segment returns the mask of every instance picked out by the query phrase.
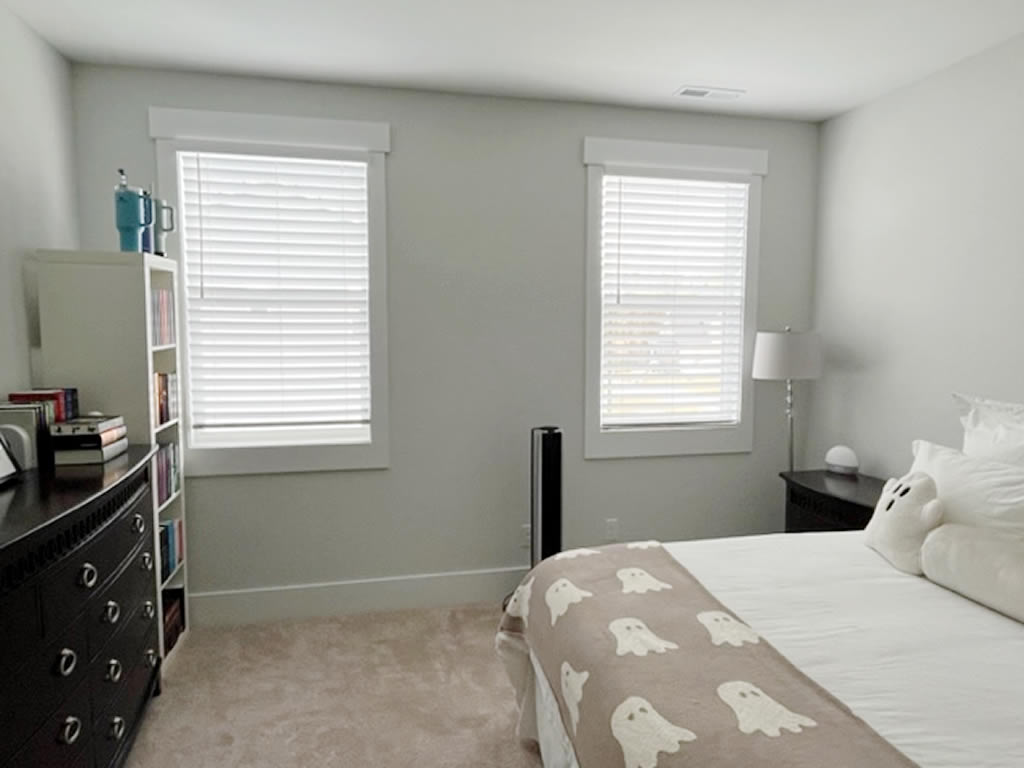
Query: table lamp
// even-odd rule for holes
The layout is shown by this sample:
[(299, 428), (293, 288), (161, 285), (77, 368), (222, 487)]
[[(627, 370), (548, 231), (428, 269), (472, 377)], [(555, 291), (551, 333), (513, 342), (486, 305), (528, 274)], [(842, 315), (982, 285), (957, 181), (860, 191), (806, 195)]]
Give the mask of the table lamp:
[(815, 379), (821, 375), (822, 365), (821, 338), (816, 332), (794, 332), (787, 326), (784, 332), (769, 332), (759, 331), (756, 336), (753, 363), (753, 380), (765, 380), (786, 381), (786, 413), (788, 425), (788, 451), (789, 471), (794, 471), (794, 414), (793, 381)]

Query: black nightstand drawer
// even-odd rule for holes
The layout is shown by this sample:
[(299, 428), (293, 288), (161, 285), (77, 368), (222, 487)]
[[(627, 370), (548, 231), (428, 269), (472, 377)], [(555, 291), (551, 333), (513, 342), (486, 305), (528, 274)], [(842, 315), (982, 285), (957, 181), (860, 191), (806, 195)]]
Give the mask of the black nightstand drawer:
[(852, 477), (836, 475), (822, 470), (786, 473), (781, 474), (787, 485), (786, 506), (786, 532), (837, 531), (864, 529), (871, 517), (883, 484), (879, 479), (863, 475)]
[(871, 517), (871, 511), (851, 504), (790, 490), (786, 512), (786, 531), (791, 532), (856, 530), (864, 528)]

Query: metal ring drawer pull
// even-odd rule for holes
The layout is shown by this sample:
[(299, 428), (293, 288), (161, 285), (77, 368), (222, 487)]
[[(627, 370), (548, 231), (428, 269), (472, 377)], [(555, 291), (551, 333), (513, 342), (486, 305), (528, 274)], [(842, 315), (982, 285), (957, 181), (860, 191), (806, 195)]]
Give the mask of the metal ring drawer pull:
[(107, 602), (104, 608), (103, 619), (110, 624), (114, 624), (118, 622), (121, 612), (120, 605), (115, 601), (112, 600)]
[(123, 737), (125, 732), (126, 726), (125, 720), (119, 716), (112, 717), (110, 722), (111, 724), (110, 735), (113, 740), (120, 741)]
[(142, 570), (149, 571), (153, 570), (153, 558), (150, 552), (143, 552), (141, 559), (141, 566)]
[(151, 668), (155, 668), (158, 660), (158, 656), (156, 652), (152, 649), (146, 649), (145, 656), (146, 662)]
[(123, 670), (122, 663), (117, 659), (113, 658), (108, 661), (107, 667), (106, 680), (115, 684), (119, 682), (122, 676)]
[(98, 580), (98, 569), (92, 564), (87, 562), (82, 565), (79, 574), (79, 585), (87, 589), (93, 588), (96, 584)]
[(77, 664), (77, 655), (75, 651), (69, 648), (65, 648), (60, 651), (58, 662), (58, 670), (61, 677), (69, 677), (75, 669)]
[(63, 744), (68, 745), (74, 744), (78, 739), (81, 733), (81, 729), (82, 725), (81, 720), (77, 717), (70, 715), (64, 719), (62, 724), (59, 737), (59, 741)]
[(153, 601), (146, 601), (143, 606), (143, 616), (147, 619), (152, 619), (155, 614), (155, 607)]
[(131, 527), (133, 532), (138, 533), (142, 533), (145, 529), (145, 521), (142, 515), (138, 514), (134, 514), (132, 520)]

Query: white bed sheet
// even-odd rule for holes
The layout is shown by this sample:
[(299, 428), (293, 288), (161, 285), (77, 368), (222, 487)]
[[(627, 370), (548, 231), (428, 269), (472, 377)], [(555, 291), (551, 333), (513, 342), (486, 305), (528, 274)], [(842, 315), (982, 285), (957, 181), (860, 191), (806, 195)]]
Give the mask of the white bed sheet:
[[(901, 751), (924, 768), (1024, 768), (1024, 625), (919, 578), (898, 572), (863, 544), (862, 531), (759, 536), (671, 543), (664, 546), (713, 593), (806, 674), (830, 691)], [(578, 768), (551, 689), (533, 657), (538, 735), (545, 768)]]

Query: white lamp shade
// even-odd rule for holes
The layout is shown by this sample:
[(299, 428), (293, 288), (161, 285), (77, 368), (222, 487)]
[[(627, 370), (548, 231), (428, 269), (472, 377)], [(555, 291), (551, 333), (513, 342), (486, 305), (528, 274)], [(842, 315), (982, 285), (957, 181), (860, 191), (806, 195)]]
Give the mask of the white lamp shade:
[(753, 378), (759, 380), (816, 379), (822, 374), (822, 353), (820, 336), (813, 332), (758, 332), (756, 336), (753, 364)]

